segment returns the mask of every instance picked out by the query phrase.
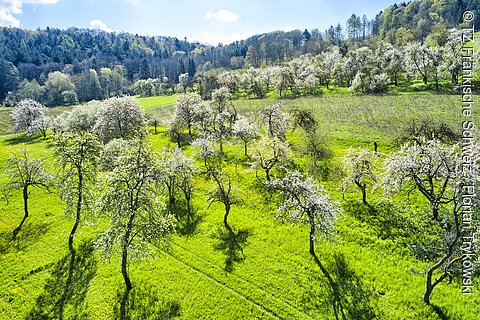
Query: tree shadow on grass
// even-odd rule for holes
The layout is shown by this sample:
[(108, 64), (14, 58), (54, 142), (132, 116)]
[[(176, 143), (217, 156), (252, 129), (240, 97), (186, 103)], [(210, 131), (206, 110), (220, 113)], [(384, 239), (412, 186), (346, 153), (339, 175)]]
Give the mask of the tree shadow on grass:
[(186, 208), (186, 204), (180, 203), (177, 201), (174, 206), (173, 209), (174, 214), (177, 220), (177, 231), (180, 235), (185, 236), (190, 236), (194, 235), (196, 231), (199, 224), (204, 220), (204, 216), (200, 215), (195, 208), (191, 207), (190, 210), (190, 214)]
[(44, 137), (40, 135), (28, 136), (25, 134), (19, 134), (21, 135), (16, 135), (12, 137), (5, 140), (6, 144), (8, 145), (27, 144), (32, 144), (41, 141)]
[(46, 223), (25, 223), (16, 235), (14, 237), (12, 231), (6, 231), (0, 232), (0, 254), (13, 253), (24, 250), (31, 245), (38, 241), (40, 237), (46, 234), (50, 227), (50, 224)]
[(343, 206), (344, 212), (351, 215), (360, 221), (368, 224), (374, 232), (376, 236), (384, 240), (388, 239), (396, 242), (399, 248), (406, 248), (418, 259), (425, 261), (430, 261), (439, 258), (438, 247), (442, 247), (441, 230), (437, 230), (437, 226), (431, 224), (431, 218), (425, 213), (419, 212), (414, 215), (404, 208), (388, 201), (381, 201), (371, 205), (365, 205), (358, 201), (347, 201)]
[(375, 297), (373, 291), (365, 287), (362, 281), (349, 267), (343, 255), (335, 254), (333, 263), (327, 267), (324, 266), (315, 253), (313, 257), (317, 265), (322, 273), (314, 272), (311, 277), (308, 290), (305, 294), (304, 302), (307, 308), (313, 309), (317, 310), (323, 308), (325, 313), (332, 310), (325, 310), (327, 304), (333, 308), (335, 319), (349, 320), (354, 319), (375, 319), (377, 316), (373, 307), (373, 300)]
[(27, 320), (66, 319), (81, 319), (88, 316), (87, 308), (85, 304), (85, 299), (89, 286), (90, 282), (96, 273), (97, 267), (93, 252), (93, 246), (91, 241), (86, 241), (81, 243), (78, 249), (70, 252), (54, 265), (46, 282), (43, 293), (37, 297), (35, 306), (26, 317)]
[(141, 283), (135, 284), (133, 289), (129, 291), (125, 290), (118, 290), (116, 301), (114, 308), (114, 318), (117, 319), (127, 320), (142, 319), (171, 319), (180, 315), (180, 306), (177, 302), (164, 299), (161, 294), (158, 293), (154, 287), (148, 284), (140, 282)]
[(433, 304), (430, 304), (430, 306), (435, 312), (438, 315), (439, 319), (444, 320), (450, 320), (450, 319), (444, 312), (440, 307)]
[(243, 252), (243, 248), (247, 245), (247, 240), (250, 232), (246, 229), (242, 229), (237, 231), (228, 226), (228, 228), (224, 229), (223, 228), (219, 229), (214, 237), (218, 239), (219, 241), (214, 247), (215, 250), (222, 251), (225, 256), (225, 271), (229, 272), (233, 271), (236, 263), (244, 262), (245, 256)]

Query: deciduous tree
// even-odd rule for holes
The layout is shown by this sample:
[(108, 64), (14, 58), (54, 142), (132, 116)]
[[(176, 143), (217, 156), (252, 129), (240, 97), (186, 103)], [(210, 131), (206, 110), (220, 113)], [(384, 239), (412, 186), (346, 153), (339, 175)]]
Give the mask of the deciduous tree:
[(96, 244), (103, 248), (106, 255), (119, 252), (122, 258), (121, 267), (127, 293), (133, 288), (128, 272), (129, 255), (139, 258), (147, 257), (150, 252), (148, 244), (157, 241), (164, 242), (174, 230), (175, 220), (173, 216), (165, 212), (164, 206), (160, 200), (156, 180), (155, 161), (151, 150), (145, 141), (139, 139), (130, 141), (115, 160), (113, 170), (107, 173), (104, 183), (105, 187), (101, 199), (101, 210), (110, 216), (110, 227)]
[(345, 192), (353, 183), (362, 191), (362, 200), (364, 205), (368, 205), (366, 194), (367, 186), (374, 186), (377, 182), (377, 178), (372, 169), (376, 155), (377, 154), (361, 148), (355, 149), (351, 148), (344, 158), (344, 169), (347, 175), (342, 181), (342, 187)]
[(118, 138), (128, 139), (143, 135), (145, 132), (145, 125), (146, 123), (145, 114), (138, 104), (137, 100), (132, 97), (124, 96), (126, 97), (115, 97), (104, 101), (101, 108), (100, 107), (97, 113), (97, 120), (93, 129), (93, 132), (98, 135), (101, 141), (105, 143), (113, 139)]
[(84, 131), (77, 133), (62, 133), (55, 136), (54, 141), (56, 162), (61, 166), (61, 176), (60, 178), (61, 196), (65, 203), (65, 212), (75, 217), (75, 223), (70, 233), (68, 243), (70, 251), (73, 251), (73, 242), (76, 231), (82, 220), (82, 213), (88, 213), (88, 206), (94, 200), (93, 190), (96, 180), (97, 166), (101, 148), (101, 144), (93, 134)]
[(48, 122), (48, 116), (46, 115), (47, 109), (45, 106), (40, 103), (30, 99), (26, 99), (19, 102), (12, 111), (11, 116), (15, 123), (14, 132), (19, 132), (26, 131), (27, 135), (32, 135), (40, 131), (46, 138), (46, 129), (45, 123)]
[(323, 188), (316, 183), (311, 177), (306, 177), (298, 171), (285, 171), (285, 178), (275, 179), (267, 183), (270, 188), (280, 191), (282, 198), (278, 211), (278, 217), (284, 221), (287, 220), (296, 223), (308, 225), (310, 229), (309, 236), (310, 254), (315, 255), (315, 248), (314, 246), (316, 238), (321, 237), (328, 238), (333, 235), (333, 225), (337, 218), (339, 211), (337, 203), (333, 202)]
[(8, 160), (6, 169), (9, 174), (9, 181), (4, 185), (3, 190), (6, 197), (10, 191), (21, 189), (23, 194), (24, 217), (19, 225), (13, 232), (14, 239), (29, 215), (28, 207), (29, 189), (31, 187), (35, 187), (47, 190), (53, 185), (53, 177), (45, 168), (43, 159), (37, 158), (31, 158), (26, 149), (23, 147), (19, 153), (12, 153)]

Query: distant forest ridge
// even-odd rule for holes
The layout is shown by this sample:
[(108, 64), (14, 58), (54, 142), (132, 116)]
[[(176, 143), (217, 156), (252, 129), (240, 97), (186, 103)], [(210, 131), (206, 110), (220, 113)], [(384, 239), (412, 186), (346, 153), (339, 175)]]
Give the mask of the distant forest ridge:
[(337, 46), (343, 55), (361, 45), (374, 45), (379, 39), (396, 46), (403, 46), (408, 42), (417, 40), (423, 43), (429, 37), (437, 37), (453, 27), (461, 27), (463, 11), (470, 10), (477, 13), (473, 25), (480, 25), (480, 0), (421, 0), (391, 5), (372, 19), (354, 13), (346, 22), (345, 27), (340, 23), (323, 31), (316, 29), (308, 30), (278, 31), (256, 35), (244, 40), (225, 45), (212, 46), (173, 37), (150, 37), (125, 33), (112, 33), (95, 30), (72, 28), (65, 30), (50, 28), (35, 31), (5, 27), (0, 27), (0, 103), (21, 88), (28, 86), (39, 94), (52, 73), (61, 72), (70, 78), (72, 84), (67, 84), (62, 93), (68, 93), (61, 98), (68, 102), (69, 94), (81, 101), (91, 97), (82, 93), (92, 77), (98, 77), (95, 81), (112, 83), (107, 92), (102, 92), (97, 98), (107, 97), (131, 92), (133, 82), (144, 79), (160, 79), (171, 87), (179, 82), (179, 76), (186, 73), (193, 80), (196, 75), (218, 69), (231, 70), (279, 65), (305, 54), (319, 54)]

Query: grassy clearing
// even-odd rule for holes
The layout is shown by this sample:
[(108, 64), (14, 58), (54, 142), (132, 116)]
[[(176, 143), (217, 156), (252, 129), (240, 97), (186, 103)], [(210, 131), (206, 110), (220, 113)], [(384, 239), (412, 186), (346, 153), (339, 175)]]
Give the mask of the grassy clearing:
[[(308, 231), (306, 227), (283, 224), (276, 219), (274, 200), (249, 170), (240, 145), (226, 145), (230, 161), (226, 168), (239, 190), (243, 203), (232, 207), (229, 223), (240, 237), (233, 239), (226, 236), (222, 223), (223, 207), (216, 203), (208, 208), (206, 192), (214, 185), (199, 174), (196, 178), (194, 197), (195, 222), (189, 227), (179, 218), (179, 233), (173, 237), (170, 249), (156, 251), (156, 255), (148, 261), (132, 263), (130, 268), (134, 289), (131, 294), (134, 300), (127, 308), (132, 319), (165, 319), (167, 315), (181, 319), (332, 319), (344, 315), (346, 319), (477, 319), (480, 300), (478, 295), (462, 296), (460, 283), (442, 284), (434, 291), (432, 298), (435, 308), (425, 306), (421, 300), (424, 287), (424, 272), (429, 264), (409, 249), (409, 244), (424, 240), (429, 231), (428, 220), (424, 219), (428, 206), (413, 195), (407, 204), (401, 195), (386, 203), (379, 191), (369, 196), (376, 212), (362, 205), (359, 192), (353, 189), (346, 193), (344, 201), (339, 187), (341, 158), (350, 146), (372, 147), (373, 141), (378, 141), (382, 153), (394, 149), (391, 142), (404, 123), (416, 116), (428, 116), (456, 124), (460, 119), (460, 97), (450, 96), (352, 96), (346, 97), (318, 97), (280, 100), (286, 110), (297, 107), (315, 110), (326, 144), (334, 151), (334, 156), (328, 163), (329, 173), (322, 182), (334, 199), (342, 203), (343, 213), (336, 226), (338, 235), (334, 244), (320, 242), (317, 251), (322, 266), (337, 285), (336, 291), (308, 252)], [(0, 202), (0, 319), (75, 319), (118, 319), (123, 286), (118, 259), (103, 262), (88, 243), (107, 226), (104, 220), (97, 225), (82, 225), (75, 241), (79, 253), (75, 261), (68, 260), (67, 238), (73, 221), (63, 215), (57, 192), (33, 191), (30, 198), (31, 215), (15, 242), (10, 241), (11, 232), (22, 218), (22, 204), (20, 192), (11, 194), (9, 203)], [(0, 165), (5, 163), (8, 148), (19, 148), (24, 141), (33, 154), (45, 156), (52, 165), (50, 141), (41, 139), (25, 139), (17, 135), (0, 138)], [(277, 100), (241, 100), (234, 103), (240, 113), (254, 111)], [(308, 162), (301, 156), (302, 138), (300, 131), (287, 134), (301, 166)], [(173, 145), (163, 133), (168, 128), (162, 127), (157, 135), (151, 135), (151, 141), (156, 150)], [(196, 151), (187, 146), (185, 151), (192, 156)], [(7, 180), (5, 172), (0, 175), (0, 184)], [(152, 113), (163, 109), (150, 107)], [(69, 271), (73, 276), (67, 285)]]
[(160, 107), (171, 106), (174, 104), (179, 94), (175, 94), (173, 95), (158, 96), (152, 97), (138, 98), (140, 104), (143, 108), (147, 109)]

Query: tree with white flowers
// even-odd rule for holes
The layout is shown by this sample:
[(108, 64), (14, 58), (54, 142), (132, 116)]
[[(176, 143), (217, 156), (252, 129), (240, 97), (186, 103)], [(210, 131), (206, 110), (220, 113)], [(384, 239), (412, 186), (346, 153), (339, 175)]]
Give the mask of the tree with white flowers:
[(65, 133), (59, 134), (54, 137), (54, 141), (56, 162), (61, 166), (61, 180), (60, 185), (62, 198), (65, 202), (65, 212), (75, 217), (75, 222), (70, 234), (68, 242), (69, 248), (73, 253), (73, 242), (76, 231), (80, 224), (84, 213), (90, 213), (93, 211), (90, 205), (95, 198), (93, 194), (93, 189), (96, 181), (97, 167), (100, 154), (101, 145), (94, 134), (87, 132), (81, 132), (77, 133)]
[(424, 138), (420, 138), (420, 143), (408, 143), (401, 147), (401, 150), (392, 154), (386, 161), (386, 172), (383, 180), (383, 184), (387, 194), (392, 194), (397, 192), (404, 188), (410, 192), (416, 189), (429, 201), (432, 211), (432, 218), (437, 221), (440, 221), (439, 212), (440, 206), (452, 202), (452, 195), (454, 191), (451, 184), (455, 181), (457, 173), (456, 168), (457, 164), (456, 151), (457, 146), (445, 146), (437, 139), (427, 140)]
[(182, 89), (184, 94), (186, 93), (186, 90), (189, 84), (189, 75), (188, 73), (184, 73), (179, 75), (179, 85)]
[(6, 198), (11, 190), (22, 190), (23, 196), (23, 202), (24, 216), (20, 224), (13, 232), (14, 239), (29, 216), (28, 203), (29, 195), (31, 187), (43, 189), (48, 191), (53, 184), (53, 177), (45, 168), (43, 159), (39, 158), (32, 158), (24, 147), (19, 153), (12, 153), (7, 162), (6, 169), (10, 177), (9, 181), (3, 186), (3, 192)]
[(14, 132), (22, 132), (26, 131), (27, 135), (32, 135), (38, 132), (42, 132), (45, 138), (46, 136), (46, 131), (45, 127), (48, 127), (49, 118), (46, 113), (47, 113), (47, 108), (42, 104), (36, 101), (29, 99), (24, 99), (19, 102), (14, 108), (11, 114), (11, 116), (15, 124)]
[(258, 170), (260, 169), (264, 170), (267, 182), (271, 180), (271, 172), (274, 167), (279, 163), (283, 163), (289, 160), (291, 156), (291, 152), (289, 147), (287, 143), (274, 137), (264, 136), (253, 145), (252, 150), (252, 156), (251, 169), (255, 171), (258, 178)]
[(181, 191), (185, 197), (188, 213), (190, 214), (191, 199), (192, 191), (192, 179), (194, 170), (192, 160), (184, 155), (180, 148), (177, 147), (173, 149), (163, 149), (157, 162), (158, 174), (158, 178), (162, 183), (166, 189), (168, 197), (169, 211), (173, 213), (177, 195)]
[(278, 138), (283, 140), (286, 139), (286, 134), (287, 125), (286, 116), (281, 109), (280, 104), (274, 104), (264, 108), (260, 112), (260, 118), (261, 124), (265, 126), (266, 134), (273, 138)]
[(323, 53), (317, 56), (314, 63), (316, 64), (320, 71), (320, 75), (321, 81), (325, 84), (327, 89), (329, 89), (329, 85), (331, 81), (334, 77), (334, 67), (337, 61), (341, 60), (341, 55), (337, 46), (328, 51)]
[(231, 102), (231, 96), (227, 88), (223, 87), (213, 91), (212, 96), (212, 102), (211, 102), (214, 119), (213, 122), (213, 132), (216, 138), (219, 143), (220, 153), (223, 153), (223, 141), (227, 138), (231, 136), (232, 132), (232, 128), (237, 118), (237, 112), (235, 108)]
[(97, 112), (103, 107), (103, 103), (98, 101), (92, 101), (84, 105), (74, 107), (71, 111), (60, 114), (57, 118), (53, 127), (56, 130), (62, 132), (91, 132), (93, 129), (97, 120)]
[(173, 115), (173, 122), (182, 127), (186, 128), (188, 134), (192, 139), (192, 131), (198, 117), (198, 110), (203, 107), (203, 102), (201, 98), (198, 94), (194, 93), (186, 93), (188, 94), (183, 94), (177, 98)]
[(396, 87), (398, 84), (398, 79), (399, 73), (404, 70), (404, 56), (402, 52), (389, 43), (381, 43), (378, 48), (376, 52), (379, 62), (380, 66), (389, 76), (393, 81)]
[[(406, 186), (408, 191), (417, 188), (430, 203), (433, 211), (433, 219), (443, 231), (442, 238), (442, 246), (438, 250), (439, 257), (428, 269), (426, 273), (426, 286), (423, 299), (426, 304), (430, 304), (430, 298), (434, 288), (441, 283), (448, 279), (447, 285), (452, 282), (456, 265), (461, 264), (464, 254), (461, 239), (466, 226), (462, 224), (462, 217), (465, 210), (470, 217), (467, 221), (478, 221), (479, 198), (475, 196), (469, 197), (468, 204), (464, 196), (474, 188), (478, 188), (480, 184), (479, 174), (480, 150), (477, 144), (473, 142), (465, 151), (463, 158), (457, 145), (452, 146), (446, 145), (435, 139), (426, 141), (422, 139), (421, 143), (408, 143), (399, 151), (391, 155), (386, 164), (387, 170), (384, 181), (384, 185), (387, 191), (398, 191), (402, 186)], [(473, 222), (470, 227), (472, 238), (470, 245), (467, 249), (475, 254), (479, 252), (480, 247), (478, 241), (478, 226)], [(464, 160), (468, 160), (468, 166), (465, 166)]]
[(235, 123), (233, 127), (233, 135), (238, 138), (243, 142), (244, 146), (244, 155), (248, 158), (248, 145), (260, 137), (260, 134), (257, 126), (246, 117), (240, 117)]
[(433, 70), (435, 68), (434, 63), (434, 52), (427, 45), (423, 45), (419, 42), (409, 42), (404, 49), (405, 55), (405, 60), (407, 72), (412, 75), (418, 73), (421, 75), (424, 84), (426, 85)]
[(275, 179), (267, 183), (268, 187), (281, 192), (282, 200), (278, 209), (278, 217), (284, 221), (290, 221), (296, 224), (304, 224), (310, 227), (309, 236), (310, 254), (315, 255), (315, 240), (320, 237), (329, 238), (333, 235), (333, 225), (337, 218), (339, 211), (338, 204), (332, 201), (330, 197), (321, 186), (318, 185), (311, 177), (305, 176), (298, 171), (285, 171), (285, 178)]
[(461, 31), (454, 28), (450, 30), (445, 46), (445, 50), (442, 63), (443, 63), (442, 68), (446, 71), (450, 73), (452, 83), (456, 85), (458, 84), (459, 76), (461, 72), (463, 59), (462, 58), (462, 47), (463, 47)]
[(213, 180), (215, 184), (208, 192), (208, 201), (210, 205), (215, 202), (223, 203), (225, 210), (223, 221), (225, 227), (230, 234), (233, 234), (233, 230), (228, 223), (228, 218), (232, 205), (236, 204), (239, 202), (236, 196), (237, 190), (232, 184), (232, 179), (228, 173), (223, 168), (223, 157), (222, 152), (217, 152), (215, 149), (216, 138), (204, 132), (204, 136), (195, 140), (192, 144), (200, 149), (197, 156), (204, 161), (206, 177)]
[(288, 89), (293, 87), (294, 83), (294, 76), (290, 68), (286, 66), (282, 66), (284, 67), (279, 67), (275, 69), (274, 82), (276, 88), (279, 92), (280, 98), (284, 92)]
[(366, 197), (366, 191), (368, 186), (375, 186), (377, 179), (375, 174), (372, 169), (374, 165), (374, 161), (376, 154), (370, 151), (361, 148), (355, 149), (351, 148), (344, 158), (344, 171), (348, 174), (342, 181), (342, 187), (344, 191), (346, 190), (354, 184), (361, 190), (363, 204), (368, 205)]
[(129, 255), (139, 259), (148, 257), (151, 253), (149, 244), (161, 244), (168, 240), (168, 236), (173, 233), (175, 226), (175, 220), (173, 216), (167, 213), (160, 196), (156, 181), (157, 173), (154, 155), (149, 145), (142, 139), (128, 141), (127, 145), (114, 160), (113, 169), (107, 173), (104, 182), (104, 189), (100, 201), (100, 209), (110, 217), (110, 227), (95, 244), (103, 249), (105, 256), (117, 253), (121, 256), (121, 268), (127, 293), (133, 288), (128, 272)]
[(128, 139), (137, 137), (145, 134), (146, 119), (144, 111), (140, 107), (137, 100), (132, 97), (124, 96), (126, 97), (115, 97), (104, 101), (96, 114), (97, 119), (93, 129), (93, 132), (98, 135), (101, 141), (105, 143), (113, 139), (118, 138)]

